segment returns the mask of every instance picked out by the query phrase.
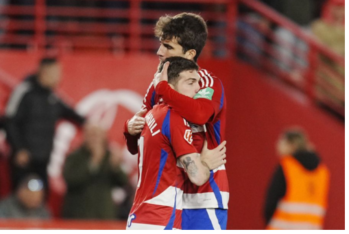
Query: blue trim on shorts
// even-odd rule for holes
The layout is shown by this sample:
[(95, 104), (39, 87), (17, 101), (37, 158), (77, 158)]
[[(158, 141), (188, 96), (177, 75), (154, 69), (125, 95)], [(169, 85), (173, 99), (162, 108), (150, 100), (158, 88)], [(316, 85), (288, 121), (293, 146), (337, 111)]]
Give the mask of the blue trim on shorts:
[[(183, 209), (182, 212), (182, 230), (214, 230), (214, 228), (212, 224), (212, 222), (209, 217), (206, 209)], [(219, 224), (222, 230), (226, 230), (227, 222), (227, 209), (222, 209), (216, 208), (218, 209), (212, 209), (214, 210)]]

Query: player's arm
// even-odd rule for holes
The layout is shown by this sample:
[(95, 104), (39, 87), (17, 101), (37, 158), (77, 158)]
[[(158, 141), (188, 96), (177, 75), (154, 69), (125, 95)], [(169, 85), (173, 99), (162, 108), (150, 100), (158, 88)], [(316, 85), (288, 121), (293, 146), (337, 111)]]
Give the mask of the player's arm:
[(153, 86), (151, 82), (149, 87), (143, 100), (143, 105), (140, 111), (135, 114), (132, 118), (127, 120), (124, 125), (124, 136), (128, 150), (131, 154), (137, 154), (138, 152), (138, 147), (137, 142), (143, 129), (145, 124), (145, 120), (144, 117), (147, 111), (152, 109), (153, 105), (155, 105), (155, 91)]
[(129, 152), (132, 154), (137, 154), (138, 152), (138, 146), (137, 142), (144, 127), (145, 123), (145, 118), (143, 117), (146, 113), (147, 111), (146, 109), (142, 109), (134, 115), (131, 119), (126, 121), (124, 127), (124, 135), (126, 142), (127, 147)]
[(222, 92), (223, 90), (221, 82), (217, 80), (217, 81), (212, 84), (212, 87), (207, 87), (204, 91), (208, 95), (200, 95), (200, 91), (194, 99), (183, 95), (177, 92), (168, 85), (167, 80), (167, 70), (169, 63), (166, 63), (161, 73), (156, 73), (158, 74), (154, 77), (153, 84), (154, 84), (156, 93), (163, 98), (165, 102), (172, 106), (180, 115), (190, 122), (195, 124), (202, 125), (206, 123), (217, 114), (218, 114), (221, 108), (222, 96)]
[(156, 92), (170, 105), (182, 116), (190, 122), (195, 124), (202, 125), (208, 122), (215, 112), (214, 108), (211, 101), (206, 99), (194, 99), (181, 94), (172, 89), (168, 84), (168, 83), (163, 81), (159, 83), (159, 84), (156, 88)]
[(180, 157), (179, 160), (181, 164), (185, 170), (189, 178), (192, 183), (198, 186), (200, 186), (207, 182), (210, 176), (210, 171), (208, 167), (201, 162), (200, 155), (197, 153), (190, 153), (192, 154), (187, 154)]

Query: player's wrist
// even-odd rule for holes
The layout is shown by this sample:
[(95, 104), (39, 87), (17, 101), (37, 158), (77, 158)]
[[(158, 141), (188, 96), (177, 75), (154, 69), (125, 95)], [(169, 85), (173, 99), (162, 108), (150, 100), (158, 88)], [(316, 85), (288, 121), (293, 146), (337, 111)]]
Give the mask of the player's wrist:
[(207, 163), (203, 160), (201, 160), (201, 164), (206, 168), (208, 169), (209, 172), (211, 170)]
[(168, 86), (169, 88), (168, 82), (165, 80), (163, 80), (159, 82), (156, 87), (155, 90), (158, 95), (161, 95), (166, 92), (167, 88)]

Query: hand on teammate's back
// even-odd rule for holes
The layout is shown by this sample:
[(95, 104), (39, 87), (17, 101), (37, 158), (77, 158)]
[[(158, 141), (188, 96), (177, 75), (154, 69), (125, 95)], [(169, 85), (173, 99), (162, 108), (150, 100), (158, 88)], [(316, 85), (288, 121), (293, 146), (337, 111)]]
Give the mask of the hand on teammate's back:
[(127, 125), (129, 134), (134, 136), (142, 132), (143, 129), (145, 124), (145, 119), (144, 117), (147, 112), (147, 109), (142, 109), (136, 113), (130, 120)]
[(226, 163), (226, 141), (223, 141), (220, 145), (215, 148), (211, 150), (207, 148), (207, 140), (205, 140), (202, 152), (201, 153), (201, 159), (202, 163), (208, 167), (211, 170), (215, 169), (222, 165)]

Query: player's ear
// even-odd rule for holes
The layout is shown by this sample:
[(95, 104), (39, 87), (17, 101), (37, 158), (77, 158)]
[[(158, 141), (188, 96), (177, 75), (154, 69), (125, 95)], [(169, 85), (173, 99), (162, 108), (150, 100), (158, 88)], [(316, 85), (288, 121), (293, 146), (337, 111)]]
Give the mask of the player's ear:
[(195, 49), (191, 49), (187, 51), (186, 50), (185, 57), (186, 58), (192, 60), (194, 60), (194, 58), (196, 55), (196, 50)]

